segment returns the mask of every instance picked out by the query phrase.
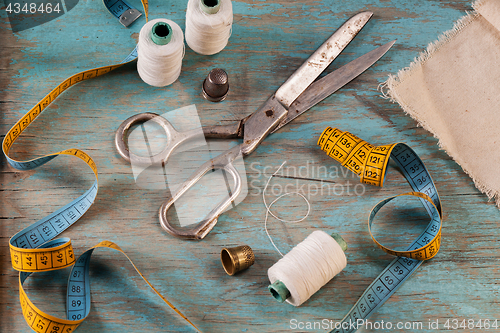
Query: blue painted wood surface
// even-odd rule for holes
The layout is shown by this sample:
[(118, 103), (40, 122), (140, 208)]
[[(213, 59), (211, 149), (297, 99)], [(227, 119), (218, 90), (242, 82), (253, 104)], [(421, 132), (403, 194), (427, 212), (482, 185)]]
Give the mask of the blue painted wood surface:
[[(437, 141), (400, 110), (399, 106), (381, 98), (377, 86), (408, 63), (471, 8), (469, 1), (417, 1), (413, 2), (369, 1), (246, 1), (233, 1), (234, 21), (230, 44), (217, 56), (201, 56), (186, 48), (180, 80), (165, 88), (152, 88), (141, 81), (133, 64), (104, 76), (78, 84), (59, 97), (20, 138), (11, 151), (14, 158), (25, 159), (72, 147), (86, 150), (98, 164), (100, 189), (95, 204), (77, 224), (63, 234), (73, 239), (76, 255), (104, 239), (118, 243), (131, 257), (147, 278), (204, 332), (290, 332), (292, 319), (300, 322), (339, 321), (392, 258), (377, 248), (369, 237), (366, 223), (369, 211), (380, 199), (411, 190), (401, 175), (392, 167), (383, 189), (366, 186), (360, 196), (352, 192), (359, 180), (323, 153), (315, 143), (325, 126), (336, 126), (377, 145), (401, 141), (407, 143), (419, 154), (433, 177), (442, 199), (444, 216), (441, 252), (420, 268), (370, 320), (398, 322), (423, 322), (423, 332), (430, 332), (428, 322), (439, 320), (441, 329), (446, 319), (500, 319), (497, 241), (500, 235), (498, 209), (481, 194), (457, 164), (437, 146)], [(137, 188), (129, 166), (117, 155), (113, 143), (114, 131), (125, 118), (140, 112), (165, 112), (195, 103), (203, 125), (223, 124), (249, 115), (338, 27), (350, 16), (365, 9), (375, 12), (373, 18), (331, 67), (330, 71), (390, 40), (398, 40), (390, 52), (366, 73), (263, 142), (257, 150), (245, 159), (250, 194), (239, 205), (222, 215), (215, 229), (201, 242), (180, 241), (165, 233), (158, 223), (158, 208), (168, 195), (165, 190), (146, 190)], [(13, 35), (3, 7), (0, 16), (0, 98), (2, 139), (9, 128), (56, 84), (78, 71), (120, 61), (135, 45), (144, 17), (128, 29), (119, 24), (98, 1), (81, 0), (72, 11), (48, 23)], [(347, 268), (300, 307), (277, 303), (268, 293), (267, 269), (280, 259), (262, 229), (265, 212), (260, 192), (268, 178), (284, 160), (288, 161), (282, 177), (273, 179), (272, 184), (309, 194), (313, 211), (305, 222), (289, 225), (270, 219), (270, 232), (282, 251), (288, 251), (316, 229), (339, 232), (349, 244)], [(91, 185), (93, 176), (88, 168), (77, 159), (61, 157), (34, 171), (20, 172), (6, 165), (2, 156), (0, 275), (0, 331), (5, 332), (29, 332), (18, 302), (18, 274), (11, 268), (7, 240), (16, 232), (66, 204)], [(125, 258), (111, 251), (98, 250), (92, 259), (92, 312), (78, 332), (110, 332), (193, 331), (146, 286)], [(29, 296), (46, 312), (63, 317), (67, 271), (34, 275), (27, 283)], [(222, 247), (249, 244), (257, 257), (253, 267), (234, 277), (227, 276), (220, 265), (219, 254)], [(212, 67), (224, 67), (229, 74), (231, 90), (227, 100), (216, 105), (200, 97), (201, 82)], [(150, 1), (150, 18), (170, 18), (184, 28), (186, 1)], [(306, 209), (300, 198), (290, 197), (275, 207), (285, 217), (302, 216)], [(407, 242), (413, 236), (399, 225)], [(401, 215), (386, 213), (389, 222)], [(337, 184), (337, 192), (326, 191)]]

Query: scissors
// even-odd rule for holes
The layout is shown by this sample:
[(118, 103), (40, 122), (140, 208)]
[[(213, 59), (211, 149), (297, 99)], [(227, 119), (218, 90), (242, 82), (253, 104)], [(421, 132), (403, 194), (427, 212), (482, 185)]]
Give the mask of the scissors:
[[(201, 132), (199, 129), (182, 132), (177, 131), (166, 119), (154, 113), (143, 113), (132, 116), (123, 122), (118, 129), (115, 136), (115, 144), (120, 155), (129, 162), (133, 156), (134, 163), (164, 165), (174, 150), (186, 141), (195, 139), (203, 135), (207, 138), (229, 139), (242, 138), (243, 142), (202, 164), (195, 173), (176, 190), (167, 201), (163, 203), (159, 211), (160, 224), (166, 231), (174, 236), (187, 239), (203, 239), (215, 226), (218, 218), (240, 193), (242, 188), (242, 179), (232, 162), (239, 156), (246, 156), (253, 152), (268, 135), (275, 132), (358, 76), (378, 60), (391, 48), (395, 41), (390, 42), (360, 57), (318, 80), (314, 81), (342, 51), (364, 26), (374, 13), (368, 12), (361, 12), (348, 20), (315, 51), (258, 110), (234, 124), (203, 127)], [(167, 219), (167, 212), (173, 204), (201, 178), (208, 172), (217, 169), (224, 169), (234, 180), (233, 190), (200, 222), (191, 228), (178, 229), (173, 227)], [(150, 120), (161, 126), (167, 135), (167, 145), (160, 153), (152, 157), (141, 157), (130, 153), (124, 140), (131, 125)]]

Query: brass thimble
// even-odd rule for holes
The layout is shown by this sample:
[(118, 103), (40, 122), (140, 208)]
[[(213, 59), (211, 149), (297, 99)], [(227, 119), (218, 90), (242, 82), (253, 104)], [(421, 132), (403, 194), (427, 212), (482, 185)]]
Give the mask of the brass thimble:
[(221, 252), (221, 259), (222, 265), (224, 269), (228, 275), (233, 275), (238, 272), (246, 269), (253, 265), (255, 261), (255, 257), (253, 252), (251, 248), (247, 245), (230, 248), (223, 248)]

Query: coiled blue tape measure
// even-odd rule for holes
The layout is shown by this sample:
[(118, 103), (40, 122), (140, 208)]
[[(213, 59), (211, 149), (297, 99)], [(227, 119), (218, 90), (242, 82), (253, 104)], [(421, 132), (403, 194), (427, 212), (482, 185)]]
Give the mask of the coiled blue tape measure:
[[(393, 158), (414, 191), (387, 198), (376, 205), (370, 213), (368, 224), (371, 237), (379, 248), (392, 255), (397, 256), (369, 286), (346, 316), (335, 327), (330, 333), (348, 333), (355, 332), (365, 321), (374, 312), (414, 273), (423, 262), (435, 256), (439, 250), (441, 238), (442, 215), (439, 195), (430, 175), (422, 161), (412, 149), (405, 144), (400, 143), (376, 147), (348, 132), (344, 132), (335, 128), (328, 127), (323, 132), (318, 141), (318, 145), (330, 156), (352, 171), (360, 175), (362, 182), (382, 187), (384, 181), (389, 159)], [(370, 231), (376, 214), (387, 203), (400, 196), (414, 196), (419, 198), (431, 219), (427, 227), (417, 239), (404, 251), (397, 251), (389, 249), (378, 242)]]
[[(137, 46), (123, 61), (115, 65), (101, 67), (88, 70), (76, 74), (65, 80), (49, 93), (16, 123), (7, 133), (2, 144), (2, 148), (8, 162), (11, 166), (19, 170), (29, 170), (34, 169), (50, 161), (60, 155), (76, 156), (85, 162), (92, 170), (95, 176), (95, 182), (83, 195), (55, 212), (19, 232), (10, 239), (9, 244), (13, 268), (19, 271), (19, 283), (20, 299), (23, 315), (29, 325), (34, 331), (42, 333), (71, 333), (86, 318), (90, 311), (90, 290), (89, 265), (92, 253), (97, 248), (111, 248), (124, 254), (136, 270), (157, 295), (191, 325), (197, 330), (196, 326), (178, 310), (150, 284), (119, 246), (114, 243), (105, 240), (83, 253), (76, 261), (70, 238), (53, 239), (81, 218), (94, 202), (98, 189), (98, 175), (96, 165), (90, 156), (78, 149), (69, 149), (28, 161), (17, 161), (9, 157), (9, 151), (15, 141), (26, 128), (40, 115), (43, 110), (68, 88), (79, 82), (103, 75), (137, 58)], [(67, 305), (67, 319), (58, 318), (45, 313), (39, 309), (30, 301), (23, 288), (23, 284), (32, 273), (61, 269), (73, 265), (69, 278), (66, 301)], [(113, 15), (119, 19), (122, 24), (128, 26), (142, 14), (122, 0), (104, 0), (104, 4)], [(142, 0), (147, 20), (148, 8), (148, 0)]]

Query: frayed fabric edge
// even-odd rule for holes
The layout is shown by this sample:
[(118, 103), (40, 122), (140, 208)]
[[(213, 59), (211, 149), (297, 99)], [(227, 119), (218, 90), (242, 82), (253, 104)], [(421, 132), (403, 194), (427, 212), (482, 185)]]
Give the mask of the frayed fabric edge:
[(472, 5), (474, 11), (468, 12), (461, 18), (455, 22), (453, 28), (440, 35), (436, 41), (432, 42), (427, 46), (426, 50), (420, 53), (412, 62), (408, 67), (402, 69), (395, 75), (389, 75), (388, 79), (379, 85), (378, 89), (381, 93), (383, 98), (388, 99), (393, 103), (398, 103), (406, 114), (416, 121), (421, 126), (435, 137), (438, 141), (438, 146), (446, 152), (462, 169), (473, 181), (476, 188), (483, 193), (487, 195), (489, 201), (493, 200), (498, 208), (500, 208), (500, 192), (492, 189), (482, 182), (475, 178), (474, 174), (462, 166), (462, 165), (449, 151), (436, 133), (430, 125), (418, 118), (417, 113), (396, 93), (395, 88), (413, 73), (417, 68), (422, 66), (437, 51), (481, 15), (477, 11), (487, 0), (477, 0)]
[[(396, 87), (400, 83), (410, 76), (415, 69), (422, 66), (426, 61), (432, 57), (435, 52), (439, 50), (442, 46), (446, 45), (449, 41), (481, 15), (476, 11), (468, 12), (463, 17), (456, 21), (452, 29), (449, 30), (440, 35), (436, 41), (432, 42), (427, 46), (426, 50), (422, 52), (412, 61), (408, 67), (402, 69), (395, 75), (390, 74), (388, 80), (380, 85), (380, 90), (384, 98), (389, 99), (393, 102), (395, 102), (394, 98), (391, 95), (392, 88)], [(474, 5), (476, 9), (483, 4), (485, 0), (478, 0)]]

